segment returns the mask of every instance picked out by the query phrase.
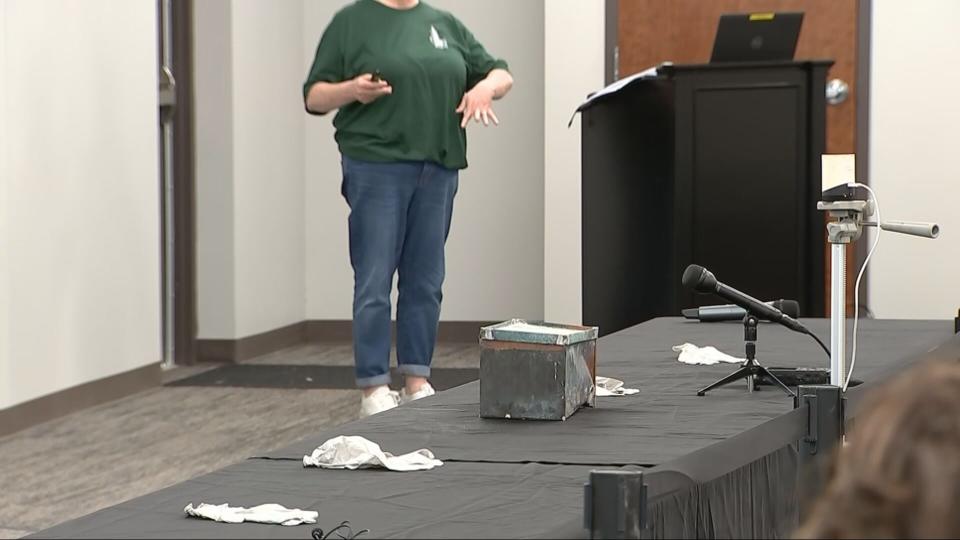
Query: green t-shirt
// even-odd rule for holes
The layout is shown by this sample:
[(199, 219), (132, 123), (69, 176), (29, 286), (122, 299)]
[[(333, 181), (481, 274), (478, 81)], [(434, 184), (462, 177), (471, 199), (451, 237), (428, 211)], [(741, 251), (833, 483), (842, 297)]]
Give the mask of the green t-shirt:
[(466, 168), (466, 135), (460, 124), (462, 117), (455, 111), (465, 93), (495, 68), (507, 69), (506, 62), (492, 57), (461, 22), (449, 13), (420, 2), (415, 7), (405, 10), (393, 9), (374, 0), (358, 0), (337, 13), (323, 34), (303, 90), (304, 100), (315, 82), (339, 82), (379, 70), (382, 78), (392, 86), (393, 92), (367, 104), (356, 102), (343, 106), (335, 116), (336, 139), (343, 154), (356, 159), (381, 162), (406, 161), (431, 161), (452, 169)]

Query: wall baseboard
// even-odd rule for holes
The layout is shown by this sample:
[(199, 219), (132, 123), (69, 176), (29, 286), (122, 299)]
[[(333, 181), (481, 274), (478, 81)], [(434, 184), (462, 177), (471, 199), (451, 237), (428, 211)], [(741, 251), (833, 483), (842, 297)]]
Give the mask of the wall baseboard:
[[(352, 342), (352, 320), (310, 320), (305, 322), (306, 326), (306, 341), (311, 342)], [(478, 341), (481, 327), (496, 323), (486, 321), (441, 321), (438, 330), (437, 341), (443, 343), (464, 343)], [(391, 325), (392, 338), (396, 340), (396, 322), (392, 320)]]
[[(304, 322), (305, 326), (305, 341), (312, 343), (335, 342), (352, 342), (352, 320), (309, 320)], [(392, 334), (395, 335), (395, 323), (392, 323)]]
[(306, 326), (305, 321), (297, 323), (251, 336), (237, 339), (197, 339), (197, 362), (219, 362), (236, 363), (302, 343), (305, 341), (304, 334)]
[(0, 437), (74, 412), (128, 396), (138, 392), (160, 386), (162, 378), (162, 369), (159, 361), (152, 364), (86, 383), (28, 401), (0, 411)]
[(480, 329), (482, 327), (496, 324), (503, 321), (449, 321), (445, 322), (441, 322), (438, 331), (438, 342), (463, 343), (479, 343)]
[[(348, 342), (352, 341), (352, 320), (309, 320), (252, 336), (232, 340), (228, 339), (197, 339), (197, 360), (203, 362), (221, 362), (236, 363), (303, 343), (317, 343)], [(438, 332), (437, 341), (443, 343), (469, 343), (478, 341), (480, 327), (495, 323), (487, 321), (440, 321)], [(397, 326), (392, 322), (392, 333), (395, 339)]]

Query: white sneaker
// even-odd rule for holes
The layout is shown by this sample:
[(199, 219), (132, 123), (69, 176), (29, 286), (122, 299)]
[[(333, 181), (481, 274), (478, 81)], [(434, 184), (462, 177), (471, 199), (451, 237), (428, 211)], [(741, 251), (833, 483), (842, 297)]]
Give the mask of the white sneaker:
[(434, 395), (436, 393), (433, 387), (428, 383), (424, 383), (418, 391), (408, 395), (405, 388), (401, 390), (400, 397), (401, 403), (406, 403), (417, 400)]
[(385, 411), (397, 407), (401, 401), (398, 393), (390, 390), (388, 386), (380, 386), (371, 394), (362, 396), (361, 400), (360, 417), (365, 417)]

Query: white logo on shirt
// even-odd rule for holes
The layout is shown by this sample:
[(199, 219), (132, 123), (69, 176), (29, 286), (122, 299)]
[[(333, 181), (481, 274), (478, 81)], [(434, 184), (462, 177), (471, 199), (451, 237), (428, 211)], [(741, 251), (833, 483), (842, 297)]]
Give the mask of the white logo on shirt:
[(440, 49), (448, 49), (447, 39), (441, 38), (435, 27), (431, 24), (430, 34), (429, 38), (431, 43), (435, 48)]

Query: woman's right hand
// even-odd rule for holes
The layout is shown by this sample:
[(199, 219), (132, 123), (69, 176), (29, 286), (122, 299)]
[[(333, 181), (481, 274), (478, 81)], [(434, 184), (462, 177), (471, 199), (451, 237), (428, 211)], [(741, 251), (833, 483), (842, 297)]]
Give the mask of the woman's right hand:
[(377, 81), (372, 80), (372, 74), (367, 73), (355, 77), (352, 81), (352, 87), (355, 100), (363, 104), (367, 104), (372, 102), (381, 97), (392, 93), (392, 86), (382, 79)]

